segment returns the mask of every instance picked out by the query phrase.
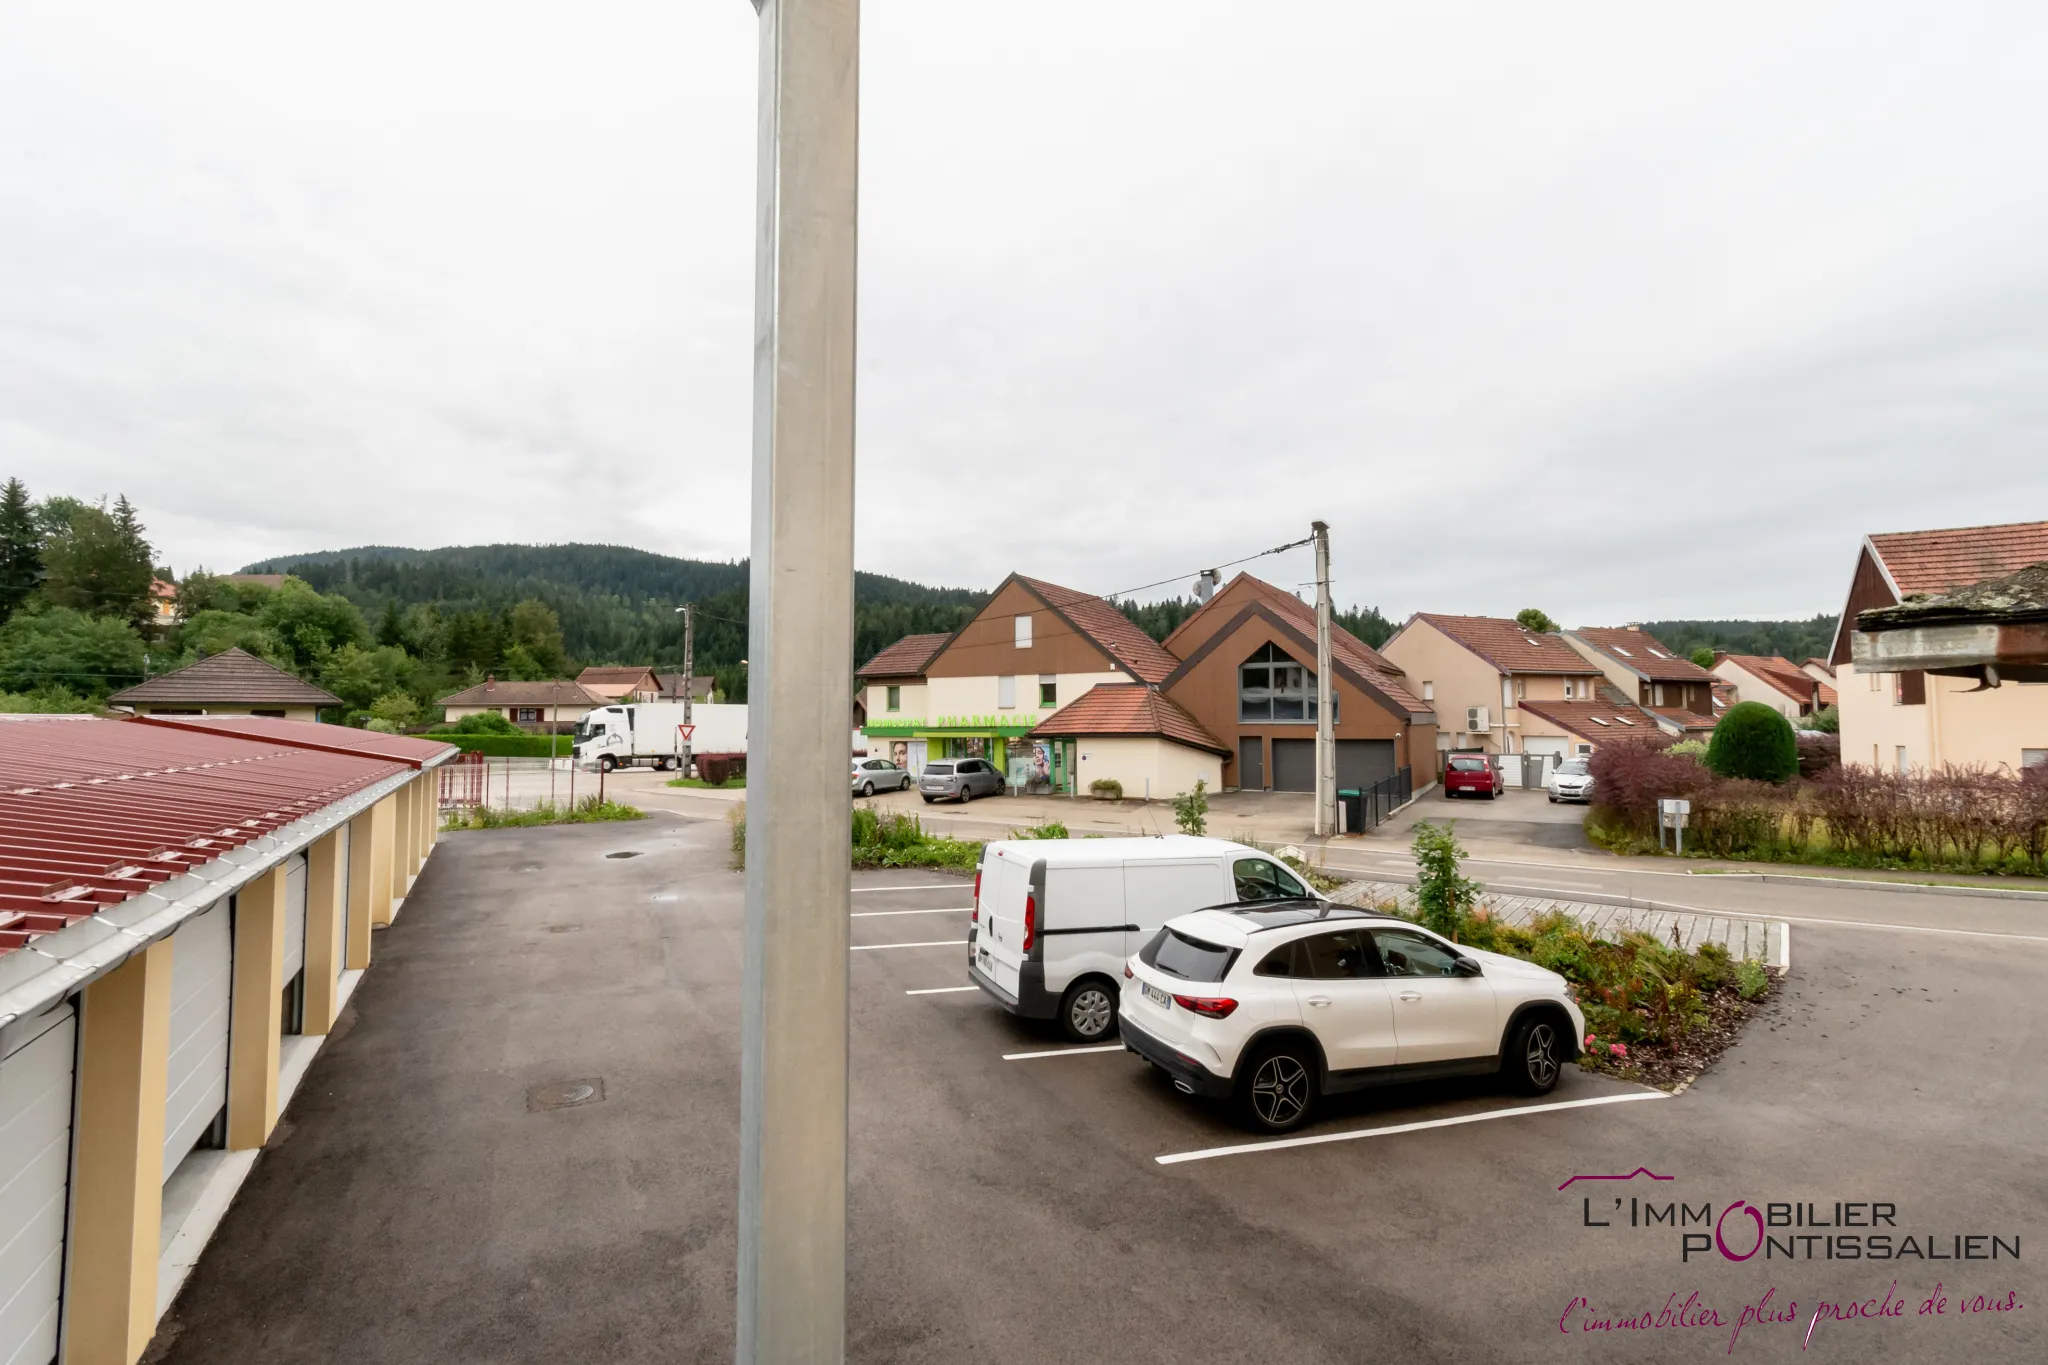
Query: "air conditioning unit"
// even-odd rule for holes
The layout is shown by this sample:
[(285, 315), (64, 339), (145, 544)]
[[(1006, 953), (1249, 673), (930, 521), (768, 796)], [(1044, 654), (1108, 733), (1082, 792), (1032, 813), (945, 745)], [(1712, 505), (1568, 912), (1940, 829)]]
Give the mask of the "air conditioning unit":
[(1486, 734), (1490, 729), (1488, 708), (1484, 706), (1468, 707), (1467, 715), (1466, 732), (1476, 734)]

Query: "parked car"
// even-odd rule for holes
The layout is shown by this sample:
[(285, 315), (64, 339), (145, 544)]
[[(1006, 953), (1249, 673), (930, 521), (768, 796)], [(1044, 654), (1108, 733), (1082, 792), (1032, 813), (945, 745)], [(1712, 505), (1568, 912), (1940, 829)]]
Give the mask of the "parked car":
[(1168, 921), (1205, 906), (1235, 903), (1319, 904), (1321, 900), (1282, 863), (1259, 850), (1229, 841), (1176, 835), (1167, 837), (1069, 840), (996, 840), (985, 845), (976, 876), (968, 959), (968, 978), (1003, 1008), (1022, 1017), (1055, 1020), (1070, 1040), (1089, 1043), (1115, 1036), (1121, 972), (1126, 959)]
[(853, 760), (851, 772), (851, 791), (862, 796), (873, 796), (878, 791), (910, 789), (914, 779), (910, 773), (888, 759)]
[(1003, 776), (985, 759), (966, 758), (928, 762), (919, 781), (919, 789), (927, 805), (939, 799), (956, 799), (964, 803), (979, 795), (1001, 795), (1005, 786)]
[(1233, 1099), (1250, 1127), (1268, 1133), (1286, 1133), (1311, 1119), (1320, 1096), (1384, 1084), (1459, 1075), (1494, 1074), (1519, 1094), (1543, 1094), (1554, 1088), (1563, 1066), (1578, 1056), (1586, 1025), (1563, 976), (1519, 959), (1458, 946), (1404, 919), (1307, 900), (1291, 903), (1206, 909), (1168, 921), (1126, 964), (1120, 999), (1121, 1031), (1126, 1048), (1164, 1070), (1183, 1093)]
[(1496, 798), (1505, 787), (1504, 778), (1489, 756), (1482, 754), (1454, 754), (1447, 760), (1443, 785), (1446, 798), (1455, 797), (1466, 793), (1479, 794), (1491, 799)]
[(1546, 781), (1549, 802), (1570, 801), (1590, 803), (1594, 788), (1594, 780), (1590, 773), (1589, 760), (1583, 757), (1576, 757), (1567, 760), (1552, 770)]

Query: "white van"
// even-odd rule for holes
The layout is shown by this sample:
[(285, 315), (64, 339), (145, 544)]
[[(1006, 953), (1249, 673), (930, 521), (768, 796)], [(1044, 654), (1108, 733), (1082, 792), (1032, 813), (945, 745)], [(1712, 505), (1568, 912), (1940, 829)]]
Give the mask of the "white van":
[(1323, 899), (1275, 857), (1235, 842), (1186, 836), (1065, 840), (1005, 840), (986, 843), (976, 877), (968, 960), (969, 979), (1009, 1011), (1026, 1018), (1056, 1019), (1070, 1039), (1088, 1043), (1115, 1036), (1124, 962), (1171, 918), (1202, 908), (1250, 901)]

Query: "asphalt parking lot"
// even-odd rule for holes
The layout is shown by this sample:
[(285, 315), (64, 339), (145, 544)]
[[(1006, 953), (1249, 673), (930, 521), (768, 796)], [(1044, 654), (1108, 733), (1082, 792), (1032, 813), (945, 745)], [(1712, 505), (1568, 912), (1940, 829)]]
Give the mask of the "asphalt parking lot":
[[(1799, 1207), (1829, 1217), (1835, 1203), (1894, 1205), (1895, 1233), (1949, 1249), (1951, 1236), (1997, 1236), (2038, 1247), (2048, 1203), (2048, 945), (1826, 928), (1806, 929), (1780, 1000), (1713, 1072), (1673, 1099), (1571, 1069), (1555, 1094), (1532, 1104), (1471, 1081), (1349, 1096), (1299, 1138), (1260, 1149), (1220, 1111), (1180, 1096), (1128, 1053), (1079, 1051), (963, 989), (967, 882), (921, 871), (857, 874), (852, 935), (849, 1360), (880, 1362), (1724, 1359), (1743, 1303), (1801, 1304), (1799, 1322), (1745, 1326), (1735, 1354), (1789, 1359), (1814, 1303), (1909, 1297), (1907, 1316), (1818, 1323), (1808, 1351), (1851, 1361), (2048, 1358), (2048, 1293), (2036, 1261), (1782, 1259), (1684, 1251), (1680, 1228), (1629, 1224), (1629, 1202)], [(731, 1359), (737, 1165), (741, 878), (727, 867), (724, 823), (658, 817), (643, 824), (477, 832), (445, 838), (398, 922), (377, 936), (377, 961), (161, 1332), (152, 1358), (176, 1362), (723, 1361)], [(1939, 1279), (1947, 1296), (2017, 1292), (2018, 1310), (1916, 1315)], [(1656, 1326), (1693, 1296), (1728, 1325)], [(1641, 1311), (1653, 1326), (1590, 1332), (1585, 1323)], [(1754, 1240), (1737, 1209), (1722, 1229), (1734, 1255)]]

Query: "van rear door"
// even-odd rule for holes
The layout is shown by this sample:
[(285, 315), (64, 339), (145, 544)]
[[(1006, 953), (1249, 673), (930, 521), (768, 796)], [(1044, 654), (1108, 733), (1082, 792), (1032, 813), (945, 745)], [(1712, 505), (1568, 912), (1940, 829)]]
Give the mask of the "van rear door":
[(1197, 860), (1138, 859), (1127, 862), (1124, 868), (1126, 922), (1133, 926), (1125, 935), (1124, 956), (1136, 953), (1169, 919), (1203, 908), (1230, 903), (1236, 896), (1225, 863), (1213, 857)]
[(1026, 905), (1031, 893), (1030, 865), (1016, 852), (1004, 845), (990, 845), (983, 862), (979, 925), (976, 937), (976, 966), (1014, 1000), (1018, 995), (1022, 965), (1026, 957), (1025, 936)]
[(1046, 992), (1059, 996), (1078, 977), (1095, 973), (1116, 980), (1128, 953), (1125, 906), (1125, 870), (1122, 864), (1094, 867), (1078, 867), (1049, 863), (1045, 875), (1045, 904), (1040, 907), (1039, 931), (1047, 937), (1042, 957)]

